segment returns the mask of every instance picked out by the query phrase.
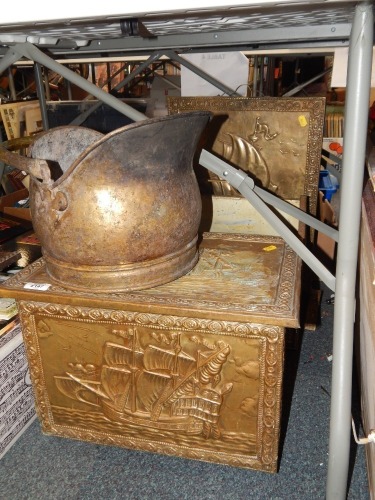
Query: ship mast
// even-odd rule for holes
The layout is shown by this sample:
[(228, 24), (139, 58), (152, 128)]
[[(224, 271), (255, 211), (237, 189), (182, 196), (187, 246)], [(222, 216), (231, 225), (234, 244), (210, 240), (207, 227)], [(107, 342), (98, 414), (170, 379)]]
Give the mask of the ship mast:
[(136, 376), (139, 369), (137, 365), (136, 358), (136, 350), (138, 342), (137, 331), (136, 327), (129, 329), (129, 334), (132, 340), (131, 341), (132, 359), (131, 366), (129, 366), (131, 373), (130, 398), (130, 405), (132, 413), (135, 413), (137, 409), (137, 405), (136, 401), (137, 397)]
[(175, 352), (174, 360), (174, 364), (173, 369), (171, 374), (173, 382), (173, 388), (175, 389), (177, 385), (177, 381), (179, 376), (180, 376), (179, 369), (179, 355), (182, 349), (181, 344), (180, 333), (177, 333), (174, 345), (174, 354)]

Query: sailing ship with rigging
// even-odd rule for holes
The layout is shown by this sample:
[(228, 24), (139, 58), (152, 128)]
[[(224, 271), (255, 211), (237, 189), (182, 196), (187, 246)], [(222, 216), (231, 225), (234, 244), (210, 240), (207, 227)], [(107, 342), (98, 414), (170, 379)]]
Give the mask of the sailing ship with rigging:
[(103, 360), (98, 380), (78, 375), (70, 371), (61, 376), (55, 376), (55, 382), (58, 388), (65, 396), (94, 406), (100, 409), (106, 417), (112, 421), (125, 424), (133, 424), (172, 431), (219, 437), (218, 422), (224, 397), (233, 388), (231, 383), (221, 384), (221, 372), (230, 352), (230, 346), (221, 340), (212, 345), (202, 342), (203, 348), (192, 355), (184, 351), (181, 345), (181, 333), (172, 333), (169, 345), (162, 346), (151, 343), (144, 348), (140, 346), (137, 328), (130, 328), (127, 333), (129, 338), (124, 345), (108, 341), (103, 346)]

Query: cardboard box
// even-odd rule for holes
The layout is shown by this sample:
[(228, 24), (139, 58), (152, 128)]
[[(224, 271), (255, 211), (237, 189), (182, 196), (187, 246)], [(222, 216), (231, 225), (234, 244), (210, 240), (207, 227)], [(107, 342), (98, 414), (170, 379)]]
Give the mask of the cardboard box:
[[(336, 242), (321, 232), (317, 232), (316, 245), (318, 250), (321, 254), (322, 258), (334, 262), (337, 246)], [(337, 224), (336, 217), (334, 210), (331, 204), (328, 200), (324, 199), (324, 194), (321, 192), (319, 192), (319, 217), (321, 221), (333, 227), (337, 228)]]
[(23, 340), (19, 320), (17, 319), (11, 323), (5, 333), (0, 334), (0, 460), (36, 417), (34, 399), (33, 394)]
[[(200, 232), (217, 232), (265, 235), (280, 236), (275, 230), (250, 203), (248, 200), (242, 197), (202, 195), (202, 215)], [(298, 227), (298, 220), (286, 214), (281, 214), (288, 223), (297, 229)], [(286, 200), (290, 203), (299, 208), (300, 204), (295, 200)]]
[[(36, 112), (38, 117), (40, 117), (40, 112), (39, 101), (35, 101), (19, 102), (15, 102), (3, 104), (0, 105), (0, 113), (4, 126), (6, 134), (8, 140), (19, 138), (23, 136), (25, 131), (29, 133), (35, 131), (34, 127), (30, 128), (30, 117), (26, 125), (26, 112), (32, 110)], [(27, 131), (27, 124), (29, 128)]]

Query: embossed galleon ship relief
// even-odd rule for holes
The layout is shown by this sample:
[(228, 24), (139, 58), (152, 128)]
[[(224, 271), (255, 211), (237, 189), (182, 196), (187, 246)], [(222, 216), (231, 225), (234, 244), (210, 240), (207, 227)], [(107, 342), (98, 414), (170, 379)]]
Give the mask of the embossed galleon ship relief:
[[(307, 195), (309, 199), (309, 209), (316, 214), (325, 107), (325, 99), (321, 97), (282, 98), (268, 97), (251, 98), (235, 97), (179, 97), (169, 96), (167, 100), (169, 114), (181, 113), (195, 110), (210, 111), (214, 116), (206, 127), (201, 146), (230, 164), (248, 173), (258, 186), (270, 191), (285, 200), (295, 200), (299, 203), (301, 196)], [(206, 172), (200, 165), (194, 166), (202, 192), (222, 196), (240, 196), (239, 192), (215, 174)]]
[(253, 323), (157, 314), (125, 310), (95, 309), (67, 305), (19, 301), (19, 310), (39, 417), (45, 433), (59, 436), (167, 454), (272, 472), (276, 472), (279, 435), (284, 336), (284, 328)]
[(86, 369), (86, 376), (79, 376), (69, 371), (63, 376), (55, 376), (55, 381), (59, 390), (68, 397), (100, 408), (104, 415), (112, 421), (128, 423), (165, 430), (220, 437), (218, 422), (224, 397), (232, 389), (233, 383), (220, 384), (220, 375), (223, 364), (227, 362), (230, 346), (221, 340), (210, 346), (208, 345), (194, 357), (181, 349), (180, 333), (173, 333), (168, 337), (163, 334), (165, 347), (149, 344), (144, 350), (139, 344), (137, 328), (131, 328), (119, 333), (125, 339), (125, 345), (109, 342), (105, 343), (103, 351), (103, 363), (98, 381), (95, 377), (88, 378)]
[[(265, 141), (272, 141), (278, 137), (280, 133), (279, 131), (271, 133), (271, 125), (262, 120), (261, 116), (255, 116), (254, 119), (252, 133), (248, 134), (247, 137), (243, 137), (234, 131), (228, 130), (223, 137), (218, 136), (218, 140), (222, 145), (222, 156), (231, 164), (238, 166), (243, 170), (252, 173), (259, 181), (263, 188), (265, 188), (276, 193), (279, 189), (279, 185), (274, 183), (271, 177), (270, 167), (266, 159), (262, 153), (263, 146), (257, 146), (257, 142), (261, 139)], [(226, 181), (211, 176), (211, 181), (214, 185), (214, 189), (218, 190), (218, 183), (220, 183), (219, 191), (215, 194), (227, 194), (229, 188), (229, 194), (236, 190), (228, 187)], [(296, 157), (301, 155), (295, 151), (289, 151), (285, 148), (284, 154), (293, 152)]]

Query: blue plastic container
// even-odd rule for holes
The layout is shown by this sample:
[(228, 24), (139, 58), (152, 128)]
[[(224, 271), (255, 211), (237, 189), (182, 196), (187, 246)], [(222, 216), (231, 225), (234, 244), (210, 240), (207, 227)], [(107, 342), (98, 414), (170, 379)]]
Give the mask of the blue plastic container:
[(337, 179), (328, 172), (328, 170), (321, 170), (319, 176), (319, 189), (324, 195), (324, 199), (331, 201), (332, 195), (338, 190), (339, 186)]

